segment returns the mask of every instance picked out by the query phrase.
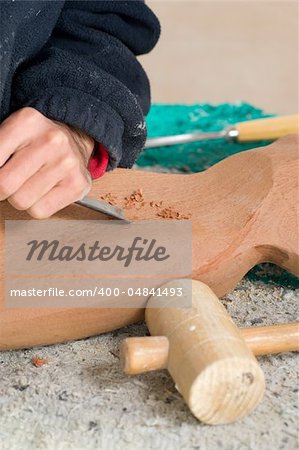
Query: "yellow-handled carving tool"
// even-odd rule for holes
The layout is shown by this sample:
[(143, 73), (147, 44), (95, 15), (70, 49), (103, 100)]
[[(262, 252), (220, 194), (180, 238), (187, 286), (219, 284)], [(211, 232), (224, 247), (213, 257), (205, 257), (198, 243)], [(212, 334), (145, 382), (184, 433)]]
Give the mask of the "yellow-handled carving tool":
[(217, 132), (196, 132), (177, 135), (159, 137), (148, 139), (145, 145), (145, 148), (151, 148), (175, 145), (193, 142), (219, 139), (223, 138), (229, 140), (229, 141), (234, 140), (241, 143), (242, 142), (269, 140), (274, 140), (290, 134), (298, 134), (299, 116), (297, 115), (291, 115), (287, 116), (265, 118), (241, 122)]

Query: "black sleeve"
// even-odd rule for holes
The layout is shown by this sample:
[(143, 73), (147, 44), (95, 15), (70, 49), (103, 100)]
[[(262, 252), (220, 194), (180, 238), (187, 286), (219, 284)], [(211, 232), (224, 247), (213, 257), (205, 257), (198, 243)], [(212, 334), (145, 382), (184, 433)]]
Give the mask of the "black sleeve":
[(110, 160), (108, 168), (132, 166), (146, 139), (145, 115), (150, 108), (150, 89), (147, 77), (136, 56), (150, 51), (159, 39), (160, 29), (158, 20), (148, 7), (141, 0), (121, 1), (114, 0), (106, 1), (66, 1), (56, 27), (49, 41), (39, 54), (16, 74), (13, 87), (15, 107), (31, 106), (50, 118), (78, 127), (104, 145), (109, 152)]

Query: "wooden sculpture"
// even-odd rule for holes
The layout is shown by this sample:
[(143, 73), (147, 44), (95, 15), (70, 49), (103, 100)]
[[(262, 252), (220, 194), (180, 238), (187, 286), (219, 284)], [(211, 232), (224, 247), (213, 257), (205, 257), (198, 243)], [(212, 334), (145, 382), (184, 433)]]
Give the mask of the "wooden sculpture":
[[(239, 280), (256, 264), (267, 261), (275, 263), (299, 276), (299, 260), (297, 218), (298, 184), (298, 136), (289, 136), (278, 141), (269, 146), (241, 153), (230, 157), (202, 173), (187, 175), (154, 173), (121, 169), (109, 173), (93, 185), (91, 196), (98, 198), (110, 194), (117, 197), (118, 206), (124, 206), (124, 198), (141, 188), (145, 204), (138, 210), (133, 207), (125, 211), (130, 220), (161, 219), (161, 209), (151, 206), (162, 201), (162, 209), (167, 217), (167, 208), (178, 212), (181, 218), (191, 214), (193, 243), (192, 277), (209, 285), (217, 295), (221, 296), (233, 289)], [(142, 319), (144, 311), (139, 309), (93, 309), (89, 308), (73, 309), (6, 309), (4, 302), (4, 220), (28, 219), (27, 214), (13, 209), (6, 201), (0, 205), (0, 271), (1, 275), (0, 294), (0, 349), (6, 349), (48, 344), (86, 337), (115, 329)], [(54, 217), (62, 219), (108, 219), (97, 212), (83, 210), (78, 206), (71, 205)]]

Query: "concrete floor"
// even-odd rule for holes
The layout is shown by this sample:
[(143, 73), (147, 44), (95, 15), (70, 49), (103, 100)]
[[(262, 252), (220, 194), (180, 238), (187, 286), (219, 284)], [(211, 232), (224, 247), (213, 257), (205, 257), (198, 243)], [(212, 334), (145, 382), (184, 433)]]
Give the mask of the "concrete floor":
[[(152, 450), (294, 450), (298, 448), (298, 388), (297, 381), (298, 355), (289, 353), (277, 356), (260, 357), (259, 361), (265, 373), (267, 387), (264, 399), (253, 413), (235, 424), (214, 427), (201, 424), (193, 417), (175, 388), (172, 380), (165, 370), (136, 377), (127, 377), (121, 373), (119, 363), (119, 346), (122, 339), (132, 335), (145, 335), (147, 329), (141, 324), (94, 338), (62, 345), (24, 351), (4, 352), (0, 354), (0, 450), (95, 450)], [(239, 326), (261, 325), (298, 320), (298, 306), (299, 292), (242, 280), (234, 292), (225, 297), (224, 303), (231, 315)], [(34, 367), (30, 361), (33, 356), (48, 357), (48, 364), (39, 368)]]

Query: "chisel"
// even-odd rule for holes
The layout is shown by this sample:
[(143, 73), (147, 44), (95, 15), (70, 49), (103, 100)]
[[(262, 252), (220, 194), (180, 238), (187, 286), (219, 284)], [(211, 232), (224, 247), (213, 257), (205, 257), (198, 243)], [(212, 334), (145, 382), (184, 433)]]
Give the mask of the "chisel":
[(110, 205), (109, 203), (85, 196), (82, 200), (75, 202), (78, 205), (104, 214), (123, 221), (123, 223), (130, 223), (130, 221), (126, 218), (124, 213), (122, 209), (118, 207)]
[(265, 118), (247, 121), (238, 123), (223, 130), (214, 132), (197, 132), (153, 138), (148, 139), (145, 145), (145, 148), (151, 148), (175, 145), (193, 142), (219, 139), (223, 138), (229, 141), (244, 142), (267, 140), (274, 140), (289, 134), (298, 134), (298, 115), (290, 115), (288, 116)]

